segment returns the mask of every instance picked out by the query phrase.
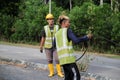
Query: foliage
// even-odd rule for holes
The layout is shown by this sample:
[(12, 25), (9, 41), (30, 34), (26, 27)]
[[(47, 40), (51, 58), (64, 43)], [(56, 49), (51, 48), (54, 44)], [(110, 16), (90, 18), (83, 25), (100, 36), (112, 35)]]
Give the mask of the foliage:
[(112, 24), (112, 28), (113, 26), (111, 33), (111, 40), (115, 42), (117, 44), (112, 45), (111, 48), (112, 52), (120, 53), (120, 12), (119, 14), (115, 15), (117, 14), (113, 14), (111, 20), (110, 20)]
[(72, 7), (79, 6), (83, 5), (84, 2), (92, 2), (92, 0), (59, 0), (60, 1), (52, 0), (58, 5), (56, 6), (61, 7), (67, 10), (70, 10), (70, 1), (71, 1)]
[[(40, 39), (40, 35), (41, 31), (42, 30), (44, 25), (46, 25), (46, 22), (45, 17), (48, 13), (48, 4), (42, 4), (38, 1), (40, 0), (32, 1), (34, 0), (27, 0), (22, 4), (25, 4), (20, 6), (21, 13), (20, 13), (18, 18), (17, 18), (15, 23), (14, 25), (15, 29), (15, 33), (12, 35), (11, 40), (13, 41), (17, 40), (15, 41), (37, 41), (37, 43)], [(62, 10), (62, 8), (55, 7), (57, 6), (53, 3), (52, 4), (52, 12), (55, 17), (55, 20), (57, 20), (57, 18)]]
[(101, 51), (102, 49), (102, 53), (105, 48), (107, 50), (110, 49), (111, 44), (103, 38), (106, 38), (110, 40), (111, 39), (111, 35), (110, 31), (112, 28), (112, 26), (110, 22), (111, 17), (112, 13), (111, 8), (110, 10), (110, 6), (105, 4), (105, 5), (102, 6), (104, 7), (99, 6), (101, 7), (96, 7), (95, 12), (95, 17), (94, 15), (95, 21), (94, 28), (95, 40), (94, 47), (97, 46)]
[(0, 12), (4, 14), (4, 13), (10, 15), (17, 16), (19, 8), (18, 10), (18, 8), (20, 1), (21, 0), (0, 0), (1, 5), (0, 6)]
[(14, 20), (14, 17), (12, 16), (1, 13), (0, 14), (0, 22), (1, 20), (0, 25), (0, 39), (3, 39), (8, 40), (6, 39), (10, 40), (9, 39), (12, 34), (12, 32), (11, 28), (13, 24)]
[(91, 3), (85, 3), (80, 7), (77, 6), (75, 7), (70, 11), (70, 16), (69, 14), (71, 21), (71, 26), (74, 31), (77, 35), (86, 34), (86, 32), (88, 29), (88, 28), (92, 26), (94, 13), (93, 10), (94, 12), (95, 5)]
[[(116, 39), (114, 38), (113, 40), (112, 37), (114, 32), (113, 30), (115, 29), (115, 28), (119, 30), (118, 27), (119, 29), (118, 25), (117, 25), (119, 22), (119, 19), (116, 17), (114, 16), (117, 16), (111, 9), (109, 5), (108, 4), (104, 4), (104, 6), (102, 7), (97, 7), (95, 11), (95, 15), (96, 13), (95, 18), (96, 18), (95, 21), (96, 24), (94, 24), (94, 32), (96, 36), (95, 41), (97, 43), (93, 43), (95, 44), (94, 47), (95, 47), (97, 46), (100, 51), (101, 48), (102, 52), (104, 50), (109, 51), (107, 50), (112, 50), (114, 48), (115, 50), (116, 46), (119, 47), (118, 45), (120, 44), (116, 45), (116, 44), (119, 40), (118, 39), (119, 37), (120, 40), (119, 36), (117, 36), (119, 33), (114, 34), (114, 37), (118, 37)], [(120, 48), (117, 52), (119, 53)], [(115, 20), (116, 22), (114, 22)], [(116, 23), (117, 21), (118, 23)], [(115, 26), (116, 24), (117, 26)], [(114, 43), (115, 41), (115, 45)]]
[[(90, 31), (91, 27), (94, 35), (94, 42), (93, 40), (92, 45), (93, 49), (94, 49), (100, 52), (108, 51), (110, 50), (114, 52), (119, 53), (120, 49), (119, 46), (120, 46), (119, 42), (120, 36), (119, 29), (120, 31), (119, 27), (120, 21), (119, 14), (116, 14), (111, 10), (110, 5), (106, 4), (104, 4), (102, 8), (102, 6), (96, 6), (92, 3), (84, 3), (83, 5), (79, 7), (79, 6), (74, 7), (70, 12), (70, 15), (69, 15), (71, 19), (71, 27), (77, 35), (82, 35), (84, 34), (85, 36), (86, 31)], [(119, 43), (118, 44), (118, 45), (115, 44)]]
[[(109, 4), (105, 4), (102, 6), (99, 5), (99, 1), (97, 0), (61, 0), (59, 1), (53, 0), (52, 5), (52, 13), (55, 17), (55, 22), (57, 22), (57, 19), (61, 12), (66, 11), (69, 16), (71, 20), (71, 27), (77, 36), (82, 36), (88, 34), (89, 31), (90, 33), (92, 29), (94, 36), (94, 38), (92, 44), (92, 49), (101, 52), (110, 51), (113, 53), (120, 53), (120, 9), (119, 0), (112, 0), (113, 2), (113, 6), (112, 6)], [(41, 0), (20, 0), (16, 1), (8, 0), (10, 1), (4, 0), (5, 1), (2, 0), (1, 3), (3, 3), (0, 7), (1, 12), (0, 13), (0, 39), (3, 39), (14, 42), (23, 42), (21, 43), (28, 42), (39, 42), (40, 40), (41, 31), (43, 28), (43, 26), (47, 24), (45, 17), (48, 13), (49, 9), (48, 11), (49, 4), (45, 4), (43, 1), (45, 0), (39, 1)], [(70, 1), (72, 1), (72, 8), (69, 12), (70, 6)]]

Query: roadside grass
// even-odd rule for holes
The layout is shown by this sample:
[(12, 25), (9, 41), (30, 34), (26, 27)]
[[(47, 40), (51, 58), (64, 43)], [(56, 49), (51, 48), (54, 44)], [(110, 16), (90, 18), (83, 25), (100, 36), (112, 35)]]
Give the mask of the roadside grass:
[(0, 44), (8, 45), (15, 46), (27, 47), (32, 48), (39, 48), (39, 43), (15, 43), (3, 41), (0, 41)]
[(98, 55), (108, 57), (109, 58), (120, 59), (120, 55), (112, 54), (107, 54), (109, 53), (105, 54), (106, 53), (102, 54), (98, 54)]
[[(15, 46), (27, 47), (31, 48), (35, 48), (39, 49), (39, 43), (33, 43), (35, 42), (31, 43), (13, 43), (4, 41), (0, 41), (0, 44), (8, 45)], [(107, 53), (99, 53), (95, 52), (91, 52), (89, 53), (95, 54), (101, 56), (108, 57), (109, 58), (120, 59), (120, 55), (113, 54)], [(75, 52), (80, 52), (78, 51), (77, 51)]]

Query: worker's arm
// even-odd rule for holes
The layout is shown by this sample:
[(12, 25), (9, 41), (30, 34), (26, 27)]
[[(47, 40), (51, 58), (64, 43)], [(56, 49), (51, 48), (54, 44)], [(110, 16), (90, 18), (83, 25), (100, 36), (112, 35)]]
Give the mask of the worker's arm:
[(76, 37), (76, 36), (72, 31), (72, 30), (68, 28), (67, 34), (68, 38), (68, 40), (72, 40), (73, 42), (77, 44), (78, 43), (89, 40), (90, 38), (90, 34), (88, 35), (86, 35), (82, 37)]
[(43, 48), (45, 40), (46, 34), (45, 36), (45, 31), (43, 29), (42, 33), (42, 37), (40, 41), (40, 52), (42, 53), (43, 52)]
[(43, 48), (45, 40), (45, 37), (42, 37), (40, 43), (40, 52), (42, 53), (43, 52)]

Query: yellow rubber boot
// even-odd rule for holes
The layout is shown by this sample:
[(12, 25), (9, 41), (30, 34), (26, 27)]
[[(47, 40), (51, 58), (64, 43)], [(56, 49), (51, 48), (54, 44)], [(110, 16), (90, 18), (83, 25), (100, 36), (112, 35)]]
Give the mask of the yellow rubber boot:
[(52, 77), (54, 74), (54, 69), (53, 64), (48, 64), (48, 66), (50, 74), (47, 76)]
[(60, 64), (56, 64), (56, 67), (58, 76), (63, 77), (65, 76), (63, 75), (61, 69)]

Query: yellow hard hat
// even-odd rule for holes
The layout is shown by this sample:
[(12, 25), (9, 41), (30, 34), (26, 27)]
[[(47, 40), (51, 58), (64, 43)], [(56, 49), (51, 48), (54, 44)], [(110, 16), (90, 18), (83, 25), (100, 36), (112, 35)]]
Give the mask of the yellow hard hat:
[(48, 15), (47, 13), (46, 19), (53, 19), (55, 17), (53, 15), (49, 13)]

